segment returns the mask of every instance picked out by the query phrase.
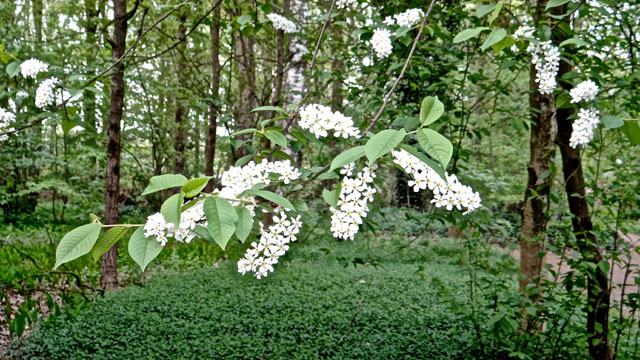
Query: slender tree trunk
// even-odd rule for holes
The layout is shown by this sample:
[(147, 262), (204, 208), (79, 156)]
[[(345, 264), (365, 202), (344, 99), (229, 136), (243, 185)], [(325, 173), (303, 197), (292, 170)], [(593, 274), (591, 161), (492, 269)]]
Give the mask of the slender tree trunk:
[[(87, 69), (87, 76), (90, 77), (94, 75), (94, 69), (91, 67), (97, 53), (97, 39), (96, 35), (99, 12), (96, 6), (96, 0), (84, 0), (86, 20), (85, 27), (87, 51), (86, 63)], [(83, 106), (84, 122), (94, 129), (96, 124), (96, 94), (90, 91), (86, 91), (83, 95)]]
[(36, 39), (40, 42), (42, 41), (43, 14), (43, 0), (33, 0), (32, 5), (33, 18), (35, 34)]
[[(123, 113), (125, 85), (124, 80), (124, 65), (121, 61), (114, 67), (114, 71), (111, 77), (111, 97), (109, 114), (107, 122), (107, 153), (106, 176), (105, 207), (104, 224), (117, 224), (119, 215), (118, 210), (119, 196), (121, 138), (121, 122)], [(126, 0), (113, 0), (114, 10), (114, 26), (112, 42), (112, 58), (114, 62), (124, 55), (126, 44), (127, 21)], [(118, 287), (117, 268), (117, 243), (104, 254), (102, 259), (101, 280), (103, 288), (112, 289)]]
[[(212, 98), (209, 104), (209, 120), (208, 133), (206, 147), (206, 155), (205, 176), (214, 176), (214, 170), (215, 150), (217, 134), (217, 119), (218, 107), (221, 102), (219, 97), (220, 75), (219, 47), (220, 41), (220, 6), (215, 11), (215, 18), (212, 23), (211, 28), (211, 50), (212, 62), (211, 68), (212, 72), (211, 79), (211, 84)], [(214, 182), (210, 180), (206, 187), (207, 192), (213, 191)]]
[[(277, 30), (276, 49), (276, 75), (274, 81), (274, 88), (272, 104), (274, 106), (280, 106), (281, 102), (284, 76), (285, 43), (284, 30)], [(284, 0), (283, 7), (283, 12), (285, 17), (289, 11), (290, 7), (290, 0)], [(269, 113), (269, 117), (272, 118), (277, 114), (273, 111)]]
[[(238, 130), (246, 129), (252, 127), (254, 115), (251, 111), (255, 106), (256, 102), (255, 87), (255, 67), (254, 44), (253, 38), (245, 36), (239, 30), (235, 35), (236, 44), (235, 48), (236, 52), (235, 57), (238, 72), (239, 94), (237, 109), (236, 126)], [(237, 158), (247, 155), (247, 149), (243, 146), (239, 146), (236, 150), (235, 154)], [(238, 137), (239, 140), (246, 141), (251, 137), (247, 134)]]
[[(289, 67), (286, 72), (286, 84), (287, 88), (285, 98), (287, 104), (296, 103), (300, 101), (305, 90), (305, 80), (304, 75), (305, 61), (303, 56), (306, 49), (304, 45), (304, 39), (297, 35), (290, 37), (289, 51), (293, 54)], [(308, 4), (308, 0), (294, 0), (291, 5), (291, 9), (298, 22), (303, 23), (309, 15)]]
[[(184, 105), (184, 97), (179, 94), (176, 98), (175, 124), (174, 153), (174, 173), (179, 174), (185, 174), (185, 161), (184, 157), (185, 145), (185, 125), (186, 109)], [(183, 41), (179, 46), (182, 50), (186, 49), (186, 41), (183, 40), (186, 38), (186, 28), (185, 24), (186, 20), (186, 12), (183, 7), (180, 12), (179, 18), (178, 39)], [(186, 65), (184, 62), (184, 56), (178, 56), (178, 67), (177, 71), (179, 86), (184, 86), (184, 76), (186, 69)]]
[[(553, 140), (555, 136), (555, 98), (551, 95), (540, 95), (536, 81), (536, 69), (531, 65), (530, 74), (530, 81), (529, 106), (531, 110), (530, 153), (530, 160), (528, 166), (528, 177), (522, 209), (522, 234), (519, 241), (521, 254), (519, 288), (521, 292), (525, 291), (530, 284), (538, 279), (542, 269), (544, 246), (548, 218), (547, 213), (551, 185), (550, 168), (551, 159), (553, 154)], [(547, 0), (538, 0), (534, 20), (537, 26), (543, 15)], [(530, 294), (534, 300), (538, 297), (534, 294)]]
[[(587, 332), (589, 336), (589, 353), (595, 360), (609, 360), (614, 357), (608, 335), (609, 327), (610, 293), (608, 274), (598, 264), (604, 260), (603, 251), (595, 235), (592, 231), (593, 227), (589, 209), (589, 205), (585, 197), (585, 183), (579, 150), (573, 148), (569, 145), (572, 132), (573, 119), (568, 118), (573, 114), (573, 108), (557, 109), (557, 117), (558, 131), (556, 141), (561, 153), (565, 186), (570, 211), (572, 215), (572, 226), (578, 240), (579, 247), (584, 260), (591, 263), (594, 270), (587, 272)], [(571, 65), (563, 60), (560, 63), (558, 78), (571, 71)], [(571, 85), (561, 80), (559, 85), (565, 90), (571, 89)]]

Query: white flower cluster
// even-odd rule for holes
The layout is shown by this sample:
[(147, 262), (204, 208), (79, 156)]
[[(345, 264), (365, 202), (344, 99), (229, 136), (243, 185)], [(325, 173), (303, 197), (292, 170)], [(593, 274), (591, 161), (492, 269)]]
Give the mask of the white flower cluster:
[(331, 207), (332, 216), (331, 219), (331, 230), (334, 237), (344, 239), (349, 239), (353, 240), (369, 210), (368, 203), (372, 201), (376, 190), (372, 183), (373, 183), (375, 176), (372, 168), (366, 167), (354, 177), (349, 177), (355, 168), (355, 164), (350, 164), (345, 167), (347, 176), (343, 180), (341, 184), (339, 197), (336, 208)]
[(329, 135), (328, 131), (333, 131), (334, 137), (342, 137), (346, 139), (351, 136), (356, 137), (360, 137), (360, 132), (358, 128), (354, 126), (352, 118), (344, 115), (338, 111), (334, 112), (328, 107), (320, 104), (309, 104), (300, 110), (300, 117), (299, 126), (315, 135), (316, 138), (325, 137)]
[(540, 93), (544, 95), (547, 94), (552, 94), (554, 89), (556, 86), (556, 76), (559, 69), (560, 56), (560, 52), (557, 47), (552, 45), (551, 41), (544, 41), (537, 44), (530, 43), (527, 50), (532, 56), (532, 64), (534, 64), (537, 72), (536, 79)]
[(55, 100), (55, 88), (58, 83), (59, 82), (57, 78), (51, 78), (42, 82), (39, 86), (36, 91), (35, 103), (36, 107), (41, 108), (48, 106), (53, 104)]
[(274, 223), (265, 231), (263, 223), (260, 223), (260, 238), (258, 243), (252, 242), (250, 248), (246, 251), (245, 256), (238, 261), (238, 271), (244, 275), (247, 272), (253, 272), (256, 278), (260, 279), (267, 276), (269, 272), (273, 272), (273, 267), (278, 261), (279, 257), (285, 254), (289, 247), (289, 243), (295, 241), (302, 225), (300, 221), (300, 214), (296, 217), (288, 217), (286, 213), (278, 208), (276, 214), (273, 218)]
[(5, 141), (9, 138), (6, 132), (10, 132), (16, 130), (10, 126), (12, 122), (14, 122), (16, 118), (14, 114), (0, 107), (0, 141)]
[(21, 73), (24, 78), (31, 78), (35, 79), (38, 73), (48, 71), (48, 65), (39, 60), (33, 58), (28, 60), (27, 60), (21, 64)]
[(166, 245), (168, 238), (172, 237), (176, 240), (183, 243), (189, 243), (197, 235), (191, 231), (198, 225), (207, 226), (205, 213), (203, 208), (204, 200), (202, 200), (183, 212), (182, 212), (179, 225), (177, 229), (173, 223), (167, 222), (161, 213), (156, 213), (148, 217), (144, 227), (145, 233), (145, 237), (155, 236), (156, 240), (161, 243), (162, 247)]
[(405, 172), (414, 178), (407, 183), (416, 192), (429, 188), (434, 193), (434, 198), (431, 202), (438, 208), (443, 207), (450, 211), (456, 208), (459, 210), (465, 209), (464, 214), (468, 214), (481, 206), (481, 199), (478, 192), (474, 192), (472, 188), (461, 183), (459, 181), (455, 175), (445, 173), (447, 180), (446, 182), (430, 167), (425, 163), (405, 150), (392, 151), (394, 162), (403, 168)]
[(394, 16), (396, 23), (400, 26), (410, 27), (418, 23), (424, 14), (421, 9), (413, 8), (399, 14), (395, 14)]
[(28, 97), (30, 95), (25, 91), (21, 90), (16, 93), (16, 97), (19, 99), (23, 99)]
[[(532, 38), (535, 31), (535, 28), (534, 28), (530, 26), (524, 25), (520, 27), (514, 32), (513, 37), (517, 40), (521, 40), (525, 38)], [(510, 48), (513, 53), (517, 53), (520, 51), (519, 50), (518, 46), (514, 44)]]
[(274, 27), (278, 30), (282, 30), (286, 33), (293, 33), (297, 32), (297, 26), (293, 22), (282, 16), (274, 13), (269, 13), (271, 14), (267, 14), (267, 18), (272, 22)]
[(571, 103), (577, 103), (581, 101), (593, 101), (598, 93), (599, 87), (591, 80), (586, 80), (577, 85), (576, 87), (570, 90)]
[(570, 145), (573, 149), (580, 145), (587, 145), (593, 138), (594, 134), (594, 130), (598, 125), (600, 121), (599, 118), (599, 112), (594, 108), (587, 109), (579, 109), (578, 118), (574, 122), (572, 128), (572, 132), (570, 140)]
[[(257, 164), (252, 161), (241, 167), (232, 166), (223, 173), (221, 179), (222, 188), (218, 190), (214, 190), (219, 196), (230, 201), (232, 205), (237, 206), (244, 203), (239, 201), (233, 201), (238, 199), (240, 194), (258, 184), (263, 184), (268, 185), (271, 183), (270, 174), (279, 174), (278, 180), (288, 184), (292, 181), (297, 180), (301, 174), (296, 167), (292, 166), (289, 160), (269, 162), (265, 160)], [(255, 203), (255, 197), (246, 196), (241, 200)], [(243, 205), (255, 216), (254, 210), (255, 205)]]
[(392, 51), (391, 34), (389, 30), (381, 28), (377, 28), (374, 33), (370, 41), (371, 44), (378, 58), (384, 58), (390, 55)]

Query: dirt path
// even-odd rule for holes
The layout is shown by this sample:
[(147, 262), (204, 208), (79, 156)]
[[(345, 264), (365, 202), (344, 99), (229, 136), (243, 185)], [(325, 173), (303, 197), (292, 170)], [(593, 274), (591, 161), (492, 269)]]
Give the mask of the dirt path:
[[(631, 293), (637, 293), (639, 289), (634, 280), (635, 277), (640, 276), (638, 273), (640, 270), (640, 235), (618, 233), (620, 237), (629, 245), (631, 258), (628, 260), (626, 256), (622, 256), (619, 262), (614, 265), (612, 259), (610, 262), (610, 268), (614, 270), (611, 277), (613, 285), (611, 297), (612, 302), (620, 303), (624, 282), (625, 284), (625, 275), (627, 272), (627, 262), (630, 264), (624, 289), (625, 296)], [(545, 257), (545, 263), (552, 265), (552, 270), (560, 272), (560, 277), (568, 272), (570, 268), (566, 262), (566, 257), (563, 262), (560, 255), (551, 253), (547, 253)], [(519, 261), (520, 255), (520, 250), (516, 249), (510, 252), (514, 258)], [(565, 257), (570, 256), (580, 256), (572, 252), (576, 251), (571, 249), (566, 249)]]

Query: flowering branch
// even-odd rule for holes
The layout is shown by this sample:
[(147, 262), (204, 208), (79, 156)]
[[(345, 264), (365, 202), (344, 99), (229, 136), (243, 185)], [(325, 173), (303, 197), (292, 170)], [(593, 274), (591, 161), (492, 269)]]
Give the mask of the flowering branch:
[(365, 133), (369, 132), (375, 124), (379, 119), (386, 108), (388, 104), (390, 98), (394, 92), (397, 86), (403, 77), (415, 51), (418, 42), (422, 34), (426, 21), (429, 16), (435, 2), (435, 0), (432, 0), (420, 26), (418, 34), (414, 40), (412, 47), (408, 56), (405, 62), (400, 74), (385, 97), (384, 101), (381, 107), (374, 118), (369, 125), (365, 131)]

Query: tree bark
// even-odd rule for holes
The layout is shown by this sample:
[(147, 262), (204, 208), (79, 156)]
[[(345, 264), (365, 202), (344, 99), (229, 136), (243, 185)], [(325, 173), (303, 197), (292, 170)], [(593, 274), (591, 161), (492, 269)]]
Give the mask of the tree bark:
[(33, 20), (34, 24), (35, 36), (39, 43), (42, 41), (43, 14), (43, 0), (33, 0), (32, 7)]
[[(211, 84), (212, 98), (209, 104), (209, 120), (208, 133), (206, 147), (206, 155), (205, 176), (214, 176), (214, 171), (215, 150), (217, 134), (217, 119), (218, 107), (221, 102), (219, 97), (220, 75), (219, 47), (220, 41), (220, 6), (215, 11), (215, 18), (212, 23), (211, 28), (211, 53), (212, 59), (211, 68), (212, 72), (211, 79)], [(205, 191), (209, 192), (213, 191), (214, 183), (210, 180), (206, 187)]]
[[(179, 174), (185, 174), (185, 161), (184, 157), (185, 145), (185, 119), (187, 110), (183, 103), (185, 99), (182, 95), (177, 95), (176, 100), (174, 147), (174, 173)], [(186, 28), (185, 24), (186, 20), (186, 12), (184, 9), (188, 7), (183, 7), (180, 12), (179, 17), (178, 39), (182, 41), (179, 47), (178, 51), (186, 49)], [(185, 79), (186, 64), (184, 62), (184, 56), (178, 56), (178, 66), (177, 73), (179, 86), (183, 86)]]
[[(522, 234), (519, 240), (521, 256), (520, 261), (520, 275), (519, 288), (521, 292), (525, 291), (530, 284), (538, 279), (540, 275), (544, 258), (538, 255), (544, 252), (544, 244), (548, 218), (547, 211), (551, 186), (550, 165), (553, 152), (553, 140), (555, 136), (555, 98), (551, 95), (540, 95), (536, 81), (536, 69), (531, 65), (530, 72), (530, 81), (529, 106), (532, 112), (531, 119), (530, 144), (530, 160), (528, 166), (528, 179), (523, 202), (522, 221)], [(534, 20), (537, 26), (543, 15), (547, 0), (538, 0)], [(530, 294), (532, 299), (537, 300), (535, 294)]]
[[(87, 68), (87, 76), (89, 77), (93, 76), (94, 71), (91, 65), (97, 54), (94, 50), (97, 50), (97, 38), (96, 36), (99, 12), (96, 6), (96, 0), (85, 0), (85, 26), (87, 50), (86, 64)], [(94, 129), (96, 124), (96, 96), (94, 92), (90, 91), (86, 91), (83, 95), (83, 108), (84, 122)]]
[[(107, 123), (107, 153), (106, 176), (105, 207), (104, 223), (108, 225), (118, 223), (118, 217), (120, 166), (121, 140), (121, 122), (123, 113), (125, 85), (124, 80), (124, 64), (121, 62), (114, 66), (114, 71), (111, 77), (111, 91), (110, 108)], [(113, 0), (114, 10), (114, 26), (112, 43), (112, 58), (114, 62), (124, 55), (126, 44), (127, 21), (126, 0)], [(102, 256), (101, 283), (104, 289), (112, 289), (118, 287), (117, 268), (117, 243)]]
[[(235, 57), (238, 74), (239, 92), (236, 121), (236, 130), (251, 128), (254, 120), (254, 115), (251, 111), (256, 107), (255, 82), (255, 67), (254, 44), (253, 38), (245, 36), (241, 31), (236, 31), (235, 38), (236, 43), (235, 48), (236, 52)], [(248, 154), (245, 146), (241, 145), (235, 149), (235, 157), (239, 158)], [(238, 140), (245, 141), (251, 138), (248, 133), (244, 135), (238, 136)]]
[[(556, 141), (561, 153), (565, 186), (570, 211), (572, 215), (572, 226), (577, 238), (580, 251), (584, 260), (593, 264), (594, 271), (587, 273), (587, 332), (589, 336), (589, 352), (592, 358), (599, 360), (609, 360), (613, 358), (612, 348), (608, 337), (609, 327), (610, 292), (608, 275), (598, 264), (604, 260), (603, 250), (592, 230), (593, 226), (589, 209), (589, 205), (585, 197), (585, 182), (581, 162), (580, 152), (569, 145), (572, 132), (573, 119), (568, 118), (573, 114), (573, 108), (557, 109), (557, 121), (558, 131)], [(560, 63), (558, 78), (571, 71), (571, 65), (563, 60)], [(571, 87), (570, 83), (559, 81), (561, 88), (567, 92)]]
[[(282, 30), (277, 30), (276, 49), (276, 75), (274, 81), (274, 89), (272, 103), (273, 106), (280, 106), (281, 104), (284, 75), (285, 42), (284, 31)], [(290, 0), (284, 0), (283, 7), (283, 15), (286, 16), (290, 8)], [(275, 111), (269, 112), (269, 117), (272, 118), (276, 116)]]

